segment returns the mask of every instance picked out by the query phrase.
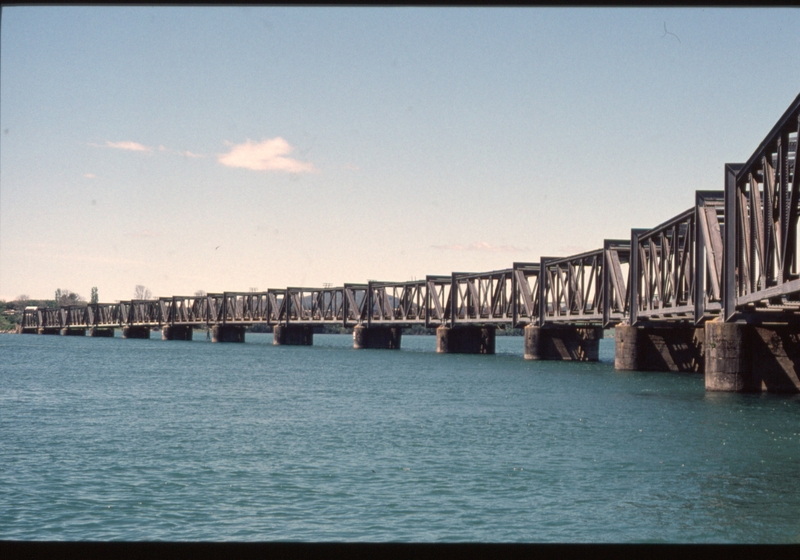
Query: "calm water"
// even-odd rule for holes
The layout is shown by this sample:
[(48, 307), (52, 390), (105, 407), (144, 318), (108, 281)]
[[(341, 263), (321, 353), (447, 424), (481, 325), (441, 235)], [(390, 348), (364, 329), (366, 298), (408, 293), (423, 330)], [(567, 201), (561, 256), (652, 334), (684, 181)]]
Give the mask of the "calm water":
[(498, 337), (496, 356), (436, 355), (434, 337), (404, 337), (402, 351), (353, 350), (351, 336), (315, 334), (314, 347), (273, 347), (271, 335), (248, 333), (246, 344), (211, 344), (197, 331), (193, 342), (133, 340), (0, 334), (0, 539), (95, 540), (507, 541), (543, 542), (800, 542), (800, 400), (797, 396), (706, 394), (701, 375), (616, 372), (613, 368), (613, 340), (602, 340), (600, 364), (523, 361), (521, 337)]

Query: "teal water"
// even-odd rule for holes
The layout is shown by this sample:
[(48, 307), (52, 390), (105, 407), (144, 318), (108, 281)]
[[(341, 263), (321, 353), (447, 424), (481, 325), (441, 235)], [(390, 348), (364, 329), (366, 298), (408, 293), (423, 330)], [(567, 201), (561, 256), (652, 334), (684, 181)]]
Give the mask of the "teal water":
[(269, 334), (247, 334), (246, 344), (212, 344), (198, 331), (193, 342), (134, 340), (28, 335), (0, 335), (0, 539), (91, 540), (197, 540), (607, 542), (715, 542), (800, 543), (800, 398), (794, 396), (713, 394), (704, 392), (702, 375), (614, 371), (613, 340), (602, 340), (600, 364), (523, 361), (521, 337), (497, 337), (497, 356), (437, 355), (434, 337), (404, 336), (401, 351), (353, 350), (351, 336), (315, 334), (314, 347), (274, 347)]

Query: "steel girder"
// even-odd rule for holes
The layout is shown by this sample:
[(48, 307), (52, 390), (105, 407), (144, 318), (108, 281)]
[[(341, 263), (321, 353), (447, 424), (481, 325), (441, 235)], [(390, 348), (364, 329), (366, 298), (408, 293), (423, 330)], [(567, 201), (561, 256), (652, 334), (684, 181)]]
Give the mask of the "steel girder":
[(649, 321), (691, 321), (698, 324), (720, 313), (722, 298), (722, 230), (724, 226), (724, 191), (696, 191), (695, 206), (650, 230), (632, 229), (630, 273), (630, 324), (634, 325)]
[(397, 326), (424, 325), (426, 321), (426, 280), (415, 280), (413, 281), (399, 282), (369, 281), (367, 291), (366, 318), (368, 326), (376, 325), (383, 326)]
[(725, 287), (724, 316), (726, 321), (744, 320), (750, 322), (769, 320), (786, 321), (796, 317), (800, 304), (800, 278), (797, 271), (797, 233), (800, 198), (800, 185), (796, 172), (798, 137), (800, 130), (800, 94), (784, 113), (745, 164), (726, 164), (725, 180), (726, 214), (731, 216), (730, 223), (734, 225), (726, 233), (724, 241), (725, 259)]
[(119, 327), (121, 324), (120, 305), (117, 303), (106, 304), (106, 303), (87, 304), (87, 327), (104, 327), (108, 328)]
[(539, 323), (540, 327), (550, 323), (573, 324), (590, 324), (609, 327), (622, 321), (626, 312), (628, 292), (626, 275), (623, 271), (623, 265), (628, 264), (630, 255), (630, 242), (626, 240), (605, 240), (603, 248), (564, 258), (542, 258), (541, 265), (542, 272)]

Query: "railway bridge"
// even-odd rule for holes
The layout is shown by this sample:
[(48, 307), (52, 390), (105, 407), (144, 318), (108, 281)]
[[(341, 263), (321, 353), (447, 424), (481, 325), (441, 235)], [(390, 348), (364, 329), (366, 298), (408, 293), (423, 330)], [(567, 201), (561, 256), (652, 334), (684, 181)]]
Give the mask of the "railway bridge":
[(721, 174), (721, 190), (697, 190), (690, 208), (652, 228), (633, 228), (629, 239), (607, 239), (595, 250), (567, 257), (541, 257), (539, 262), (513, 263), (509, 268), (486, 272), (455, 272), (407, 282), (376, 281), (325, 288), (292, 287), (256, 292), (230, 292), (50, 308), (27, 308), (18, 330), (23, 333), (111, 336), (120, 328), (124, 338), (149, 338), (151, 329), (160, 328), (164, 340), (191, 340), (193, 329), (207, 328), (215, 342), (243, 342), (246, 327), (258, 324), (271, 326), (275, 344), (311, 345), (315, 326), (329, 324), (353, 328), (354, 348), (400, 348), (402, 329), (418, 325), (436, 329), (438, 353), (493, 353), (497, 328), (524, 328), (524, 358), (536, 360), (596, 360), (604, 329), (614, 328), (616, 369), (703, 372), (707, 390), (800, 392), (800, 279), (797, 250), (800, 186), (795, 170), (800, 124), (800, 94), (791, 104), (745, 163), (726, 164)]

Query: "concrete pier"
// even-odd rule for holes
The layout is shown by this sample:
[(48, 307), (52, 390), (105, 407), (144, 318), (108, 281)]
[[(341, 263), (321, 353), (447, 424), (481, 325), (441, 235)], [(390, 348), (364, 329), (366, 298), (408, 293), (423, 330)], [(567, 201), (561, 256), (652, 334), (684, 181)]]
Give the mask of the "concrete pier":
[(745, 346), (746, 336), (745, 327), (732, 323), (726, 323), (719, 321), (710, 321), (705, 324), (705, 388), (709, 391), (718, 391), (739, 392), (756, 389), (750, 375), (750, 365), (749, 354)]
[(88, 334), (89, 337), (114, 337), (114, 328), (99, 328), (93, 327), (89, 329)]
[(493, 354), (495, 353), (495, 342), (496, 328), (493, 326), (480, 327), (476, 326), (465, 326), (452, 328), (443, 326), (436, 329), (437, 341), (437, 353)]
[(161, 330), (161, 334), (162, 340), (173, 340), (192, 341), (193, 330), (191, 325), (164, 325)]
[(313, 345), (313, 327), (302, 325), (277, 325), (273, 327), (273, 345)]
[(705, 359), (704, 350), (704, 329), (691, 326), (637, 327), (618, 325), (615, 329), (615, 368), (619, 370), (694, 372), (703, 372)]
[(37, 331), (37, 334), (44, 335), (55, 335), (60, 334), (60, 330), (62, 330), (58, 327), (39, 327)]
[(63, 336), (86, 336), (86, 328), (79, 328), (65, 327), (60, 330), (60, 334)]
[(226, 342), (245, 343), (245, 326), (225, 325), (214, 325), (211, 329), (211, 339), (213, 343), (222, 342)]
[(706, 323), (706, 357), (705, 386), (707, 391), (796, 393), (800, 391), (800, 327), (784, 325), (764, 325), (754, 326), (712, 321)]
[(599, 361), (599, 340), (603, 338), (603, 327), (583, 327), (560, 325), (541, 327), (529, 325), (524, 328), (524, 358), (528, 360), (556, 360), (579, 361)]
[(122, 328), (122, 338), (129, 339), (150, 339), (150, 328), (141, 326), (126, 326)]
[(375, 326), (369, 327), (359, 325), (354, 328), (353, 333), (354, 349), (400, 349), (402, 332), (400, 327)]

